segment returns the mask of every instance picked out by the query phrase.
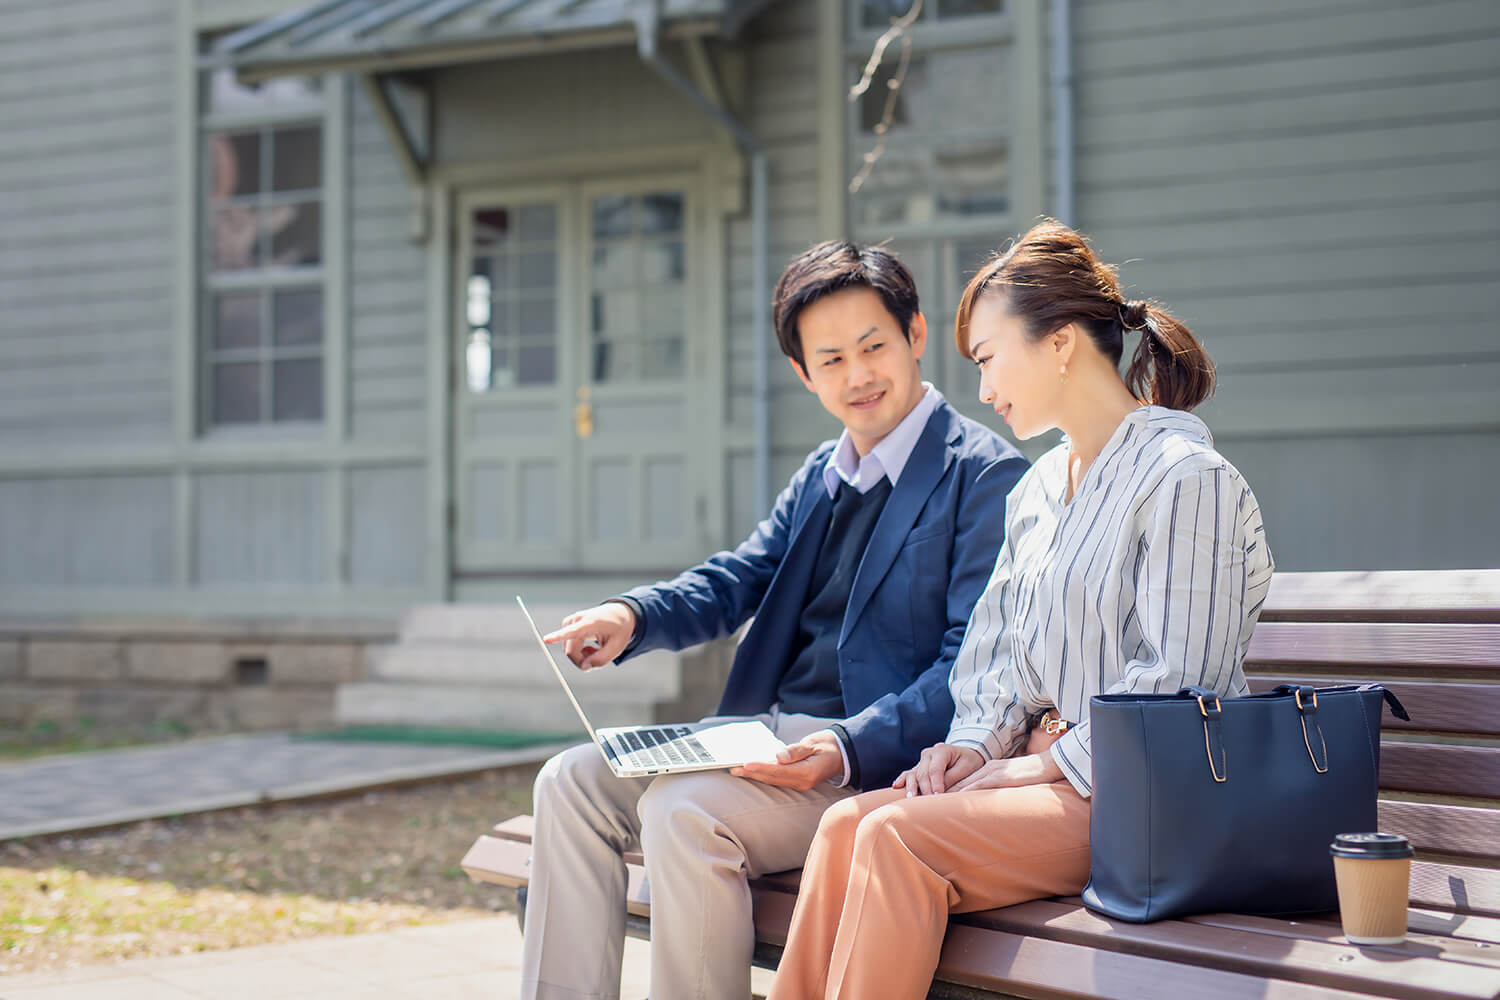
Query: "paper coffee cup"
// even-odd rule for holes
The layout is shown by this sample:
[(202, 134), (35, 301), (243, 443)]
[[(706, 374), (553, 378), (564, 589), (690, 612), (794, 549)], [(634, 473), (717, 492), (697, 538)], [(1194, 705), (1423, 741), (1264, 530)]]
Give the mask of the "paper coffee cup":
[(1406, 936), (1410, 870), (1413, 849), (1404, 836), (1386, 833), (1339, 834), (1330, 846), (1334, 864), (1341, 919), (1346, 939), (1355, 944), (1393, 944), (1402, 942)]

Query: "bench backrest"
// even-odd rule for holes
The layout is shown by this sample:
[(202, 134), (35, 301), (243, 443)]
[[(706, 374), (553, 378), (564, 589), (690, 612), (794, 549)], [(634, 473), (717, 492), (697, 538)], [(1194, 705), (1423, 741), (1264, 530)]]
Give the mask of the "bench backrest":
[(1410, 723), (1385, 715), (1381, 759), (1381, 827), (1408, 835), (1423, 857), (1438, 860), (1500, 862), (1500, 570), (1276, 574), (1244, 666), (1254, 691), (1289, 682), (1323, 685), (1378, 681), (1396, 693), (1411, 715)]

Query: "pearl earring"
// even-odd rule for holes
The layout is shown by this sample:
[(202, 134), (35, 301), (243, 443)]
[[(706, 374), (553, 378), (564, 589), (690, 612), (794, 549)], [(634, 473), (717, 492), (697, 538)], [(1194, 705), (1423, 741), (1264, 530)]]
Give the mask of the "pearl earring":
[(1067, 379), (1067, 367), (1065, 363), (1059, 366), (1059, 374), (1061, 382), (1066, 383)]

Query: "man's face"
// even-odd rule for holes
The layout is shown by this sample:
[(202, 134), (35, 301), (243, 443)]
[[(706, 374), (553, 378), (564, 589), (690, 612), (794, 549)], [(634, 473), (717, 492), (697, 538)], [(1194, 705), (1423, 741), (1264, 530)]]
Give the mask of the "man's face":
[(853, 287), (821, 298), (799, 312), (798, 325), (806, 371), (791, 363), (808, 389), (817, 395), (823, 407), (847, 428), (857, 453), (864, 455), (897, 426), (921, 398), (924, 392), (918, 362), (926, 346), (926, 324), (920, 313), (912, 318), (909, 343), (896, 320), (886, 309), (878, 293), (867, 287)]

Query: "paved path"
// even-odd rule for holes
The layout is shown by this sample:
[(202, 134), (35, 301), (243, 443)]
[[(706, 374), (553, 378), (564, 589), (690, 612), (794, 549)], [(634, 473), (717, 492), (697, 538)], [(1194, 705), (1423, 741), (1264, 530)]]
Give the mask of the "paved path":
[(76, 830), (146, 819), (306, 797), (423, 778), (463, 774), (490, 768), (544, 760), (559, 748), (555, 746), (506, 751), (469, 747), (382, 743), (294, 741), (288, 734), (260, 734), (155, 746), (60, 755), (0, 765), (0, 839)]
[[(312, 1000), (461, 1000), (517, 998), (521, 941), (515, 918), (508, 916), (347, 937), (331, 937), (166, 958), (145, 959), (53, 973), (0, 976), (0, 1000)], [(628, 939), (621, 997), (634, 1000), (646, 997), (648, 974), (646, 943)]]

